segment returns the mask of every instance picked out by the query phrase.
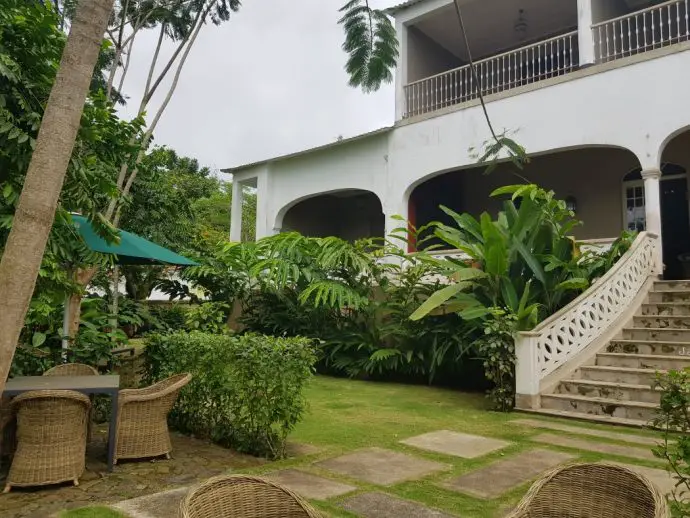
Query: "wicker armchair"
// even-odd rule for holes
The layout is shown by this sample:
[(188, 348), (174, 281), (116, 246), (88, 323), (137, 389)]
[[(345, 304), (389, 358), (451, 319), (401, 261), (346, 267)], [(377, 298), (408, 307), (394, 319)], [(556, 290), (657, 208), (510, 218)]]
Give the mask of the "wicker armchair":
[(305, 501), (293, 492), (273, 482), (259, 477), (244, 475), (229, 475), (212, 478), (190, 491), (181, 503), (180, 514), (182, 518), (322, 518), (320, 514)]
[(666, 518), (670, 516), (665, 498), (655, 486), (642, 475), (619, 465), (601, 463), (585, 464), (563, 465), (546, 473), (542, 478), (535, 482), (512, 514), (507, 518)]
[[(43, 373), (43, 376), (81, 376), (100, 375), (97, 369), (89, 365), (80, 363), (68, 363), (56, 365)], [(87, 442), (91, 441), (93, 433), (93, 425), (95, 418), (94, 396), (90, 396), (91, 408), (87, 425)]]
[(58, 365), (44, 372), (42, 376), (77, 376), (100, 375), (97, 369), (89, 365), (78, 363), (68, 363)]
[(16, 447), (16, 422), (14, 409), (11, 403), (13, 398), (7, 397), (0, 397), (0, 467), (3, 463), (3, 457), (9, 457), (13, 454)]
[(86, 422), (91, 404), (88, 397), (77, 392), (64, 390), (60, 391), (43, 390), (27, 392), (14, 398), (12, 404), (17, 413), (17, 446), (7, 478), (4, 492), (9, 492), (12, 486), (39, 486), (71, 481), (76, 485), (85, 468), (86, 432)]
[(119, 392), (117, 429), (116, 436), (114, 462), (123, 459), (134, 459), (152, 457), (164, 455), (169, 458), (172, 449), (167, 424), (167, 415), (171, 409), (180, 391), (192, 378), (191, 374), (180, 374), (168, 378), (148, 387), (141, 389), (124, 389)]

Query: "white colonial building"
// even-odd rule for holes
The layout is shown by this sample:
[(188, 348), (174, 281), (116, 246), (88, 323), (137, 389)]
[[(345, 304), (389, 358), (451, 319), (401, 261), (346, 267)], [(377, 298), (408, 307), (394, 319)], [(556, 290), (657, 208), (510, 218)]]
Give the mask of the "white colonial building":
[[(518, 390), (525, 406), (604, 414), (605, 385), (626, 383), (642, 391), (639, 362), (618, 378), (606, 369), (609, 358), (597, 356), (616, 339), (627, 340), (623, 329), (643, 324), (632, 320), (650, 300), (668, 304), (672, 297), (651, 295), (653, 280), (665, 264), (664, 276), (673, 280), (684, 277), (679, 255), (690, 251), (690, 212), (688, 206), (688, 177), (690, 165), (690, 0), (459, 0), (479, 78), (474, 79), (452, 0), (411, 0), (388, 11), (395, 18), (401, 53), (396, 73), (396, 120), (393, 126), (314, 149), (226, 170), (234, 175), (231, 239), (239, 240), (241, 225), (241, 186), (254, 186), (258, 192), (257, 237), (289, 229), (315, 236), (336, 235), (348, 239), (383, 235), (400, 224), (391, 216), (402, 215), (416, 225), (443, 218), (439, 204), (477, 215), (485, 210), (496, 212), (500, 205), (488, 195), (496, 187), (517, 182), (506, 163), (488, 176), (476, 162), (476, 154), (491, 137), (477, 94), (483, 92), (491, 119), (498, 132), (506, 131), (527, 150), (532, 159), (522, 175), (570, 200), (584, 224), (575, 231), (577, 239), (608, 243), (626, 228), (645, 230), (631, 254), (599, 285), (601, 301), (594, 303), (590, 291), (586, 303), (556, 315), (524, 339), (529, 345), (519, 349)], [(615, 418), (643, 419), (645, 406), (609, 405)], [(574, 371), (579, 383), (570, 387), (562, 384)], [(588, 362), (603, 371), (593, 374), (581, 366)], [(676, 343), (685, 336), (669, 335), (664, 343)], [(658, 322), (645, 327), (666, 327)], [(632, 330), (629, 339), (641, 338)]]

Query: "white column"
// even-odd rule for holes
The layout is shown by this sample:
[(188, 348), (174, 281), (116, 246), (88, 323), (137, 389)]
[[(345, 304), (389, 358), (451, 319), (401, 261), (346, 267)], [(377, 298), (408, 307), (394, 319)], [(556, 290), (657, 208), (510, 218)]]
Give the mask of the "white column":
[(642, 171), (641, 175), (644, 181), (645, 197), (645, 206), (646, 230), (657, 235), (659, 241), (658, 252), (659, 250), (658, 264), (663, 265), (662, 249), (662, 230), (661, 213), (660, 190), (660, 179), (662, 174), (660, 168), (650, 168)]
[(231, 212), (230, 242), (240, 242), (242, 233), (242, 217), (243, 195), (242, 183), (238, 179), (233, 179), (232, 189)]
[(537, 342), (538, 334), (529, 332), (522, 332), (515, 335), (516, 369), (516, 407), (523, 409), (534, 409), (539, 408), (540, 378), (537, 355)]
[(256, 219), (256, 239), (258, 240), (276, 233), (273, 228), (273, 221), (269, 221), (269, 206), (268, 202), (269, 184), (269, 171), (265, 171), (257, 176), (257, 181), (256, 194), (257, 198)]
[(579, 54), (579, 60), (580, 66), (594, 64), (595, 62), (595, 52), (594, 39), (592, 30), (593, 18), (593, 8), (592, 3), (598, 0), (578, 0), (577, 4), (578, 10), (578, 32)]
[(399, 20), (396, 24), (396, 30), (399, 43), (399, 57), (397, 61), (397, 65), (395, 75), (395, 89), (396, 93), (395, 102), (395, 120), (397, 121), (402, 119), (406, 109), (406, 103), (404, 90), (404, 86), (408, 83), (407, 74), (407, 44), (408, 40), (407, 33), (407, 27)]

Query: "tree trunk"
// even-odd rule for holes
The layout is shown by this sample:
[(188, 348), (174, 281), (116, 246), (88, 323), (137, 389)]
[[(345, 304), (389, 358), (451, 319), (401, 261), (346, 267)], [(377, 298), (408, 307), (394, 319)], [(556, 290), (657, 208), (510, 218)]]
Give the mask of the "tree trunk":
[(59, 197), (80, 124), (82, 112), (112, 6), (114, 0), (81, 0), (73, 21), (53, 87), (45, 110), (32, 159), (29, 165), (10, 233), (0, 263), (0, 374), (0, 394), (4, 388), (14, 353), (31, 299), (47, 241), (54, 219)]
[[(78, 332), (80, 324), (81, 306), (83, 295), (81, 292), (70, 296), (68, 308), (69, 320), (69, 326), (67, 330), (67, 336), (69, 337), (69, 341), (72, 342), (76, 336)], [(74, 279), (76, 283), (85, 288), (88, 286), (98, 270), (95, 266), (90, 268), (78, 269), (74, 275)]]

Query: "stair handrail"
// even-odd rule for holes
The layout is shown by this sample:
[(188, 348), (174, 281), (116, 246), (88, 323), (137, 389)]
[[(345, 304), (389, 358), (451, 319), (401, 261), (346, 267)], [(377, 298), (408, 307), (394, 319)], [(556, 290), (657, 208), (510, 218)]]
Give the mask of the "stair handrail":
[(649, 232), (640, 232), (629, 250), (614, 264), (612, 268), (573, 301), (529, 331), (518, 333), (515, 344), (517, 361), (516, 370), (516, 394), (528, 397), (538, 396), (542, 380), (584, 350), (627, 310), (646, 281), (661, 272), (659, 241), (657, 234)]

